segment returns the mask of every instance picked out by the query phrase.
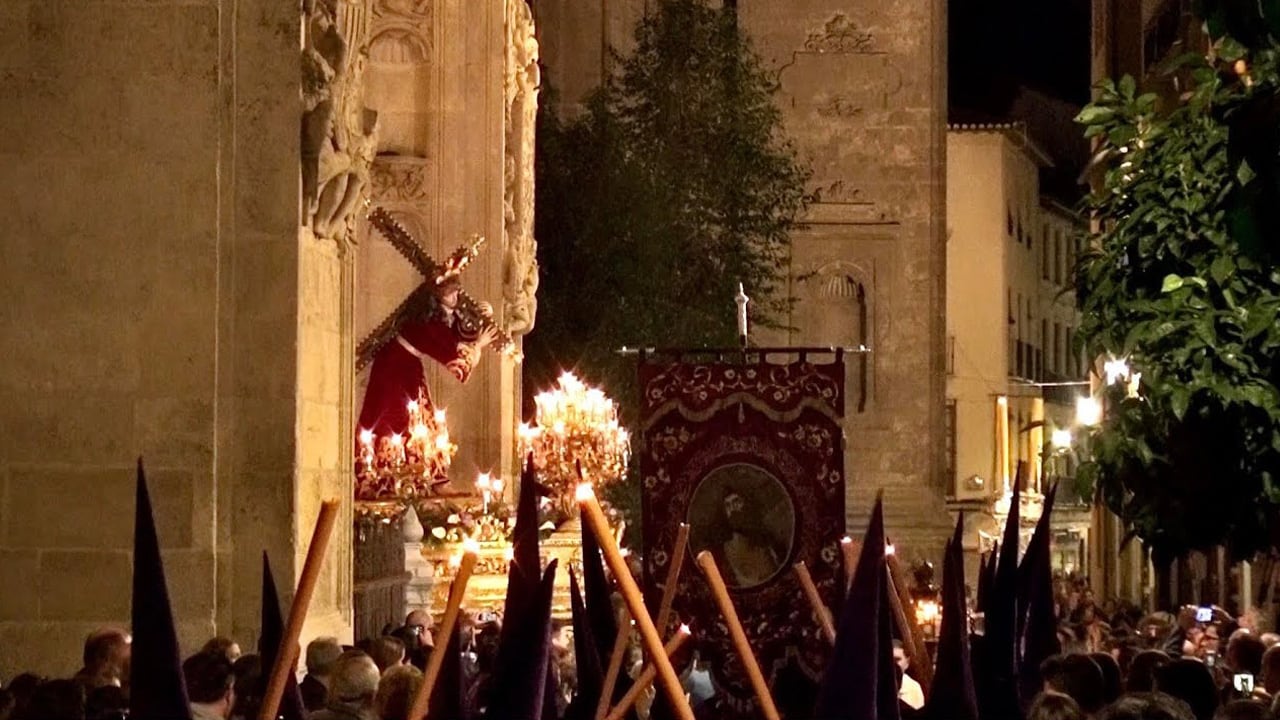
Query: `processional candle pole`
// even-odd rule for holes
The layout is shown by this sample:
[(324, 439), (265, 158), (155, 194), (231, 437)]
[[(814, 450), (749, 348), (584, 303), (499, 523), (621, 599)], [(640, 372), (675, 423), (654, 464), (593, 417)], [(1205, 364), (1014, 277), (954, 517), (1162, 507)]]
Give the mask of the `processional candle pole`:
[(745, 293), (743, 284), (739, 283), (738, 291), (734, 299), (737, 306), (737, 318), (739, 341), (741, 347), (745, 349), (748, 343), (748, 330), (747, 307), (750, 299)]

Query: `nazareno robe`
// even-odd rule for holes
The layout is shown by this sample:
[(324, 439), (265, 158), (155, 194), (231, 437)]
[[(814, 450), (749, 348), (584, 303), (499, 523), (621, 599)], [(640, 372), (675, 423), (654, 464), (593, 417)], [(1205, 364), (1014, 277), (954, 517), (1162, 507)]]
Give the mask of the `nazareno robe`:
[(443, 365), (460, 383), (467, 380), (480, 354), (475, 344), (464, 340), (451, 319), (436, 315), (428, 319), (405, 322), (395, 339), (383, 346), (374, 357), (367, 388), (359, 418), (358, 431), (371, 430), (379, 437), (398, 433), (407, 438), (409, 420), (408, 403), (422, 396), (428, 402), (423, 412), (431, 412), (430, 395), (425, 383), (423, 359), (430, 358)]

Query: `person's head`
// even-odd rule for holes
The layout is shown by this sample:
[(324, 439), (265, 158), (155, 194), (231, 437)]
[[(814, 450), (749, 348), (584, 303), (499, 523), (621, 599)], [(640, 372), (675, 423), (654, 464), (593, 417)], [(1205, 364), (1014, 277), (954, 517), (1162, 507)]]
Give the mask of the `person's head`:
[(199, 705), (209, 709), (220, 717), (229, 717), (234, 701), (234, 683), (235, 679), (232, 663), (223, 651), (214, 650), (199, 652), (184, 660), (182, 668), (189, 699), (193, 705)]
[(416, 609), (408, 613), (405, 620), (404, 629), (417, 643), (421, 647), (429, 647), (433, 645), (432, 629), (434, 624), (432, 615), (427, 611), (420, 609)]
[(1274, 645), (1266, 649), (1262, 659), (1260, 675), (1258, 679), (1257, 685), (1264, 688), (1268, 694), (1275, 696), (1280, 690), (1280, 645)]
[(105, 684), (120, 685), (125, 678), (129, 667), (132, 639), (129, 633), (118, 627), (105, 627), (95, 631), (86, 638), (83, 654), (84, 672), (88, 676), (89, 686), (94, 687)]
[(1042, 692), (1036, 697), (1027, 711), (1026, 720), (1085, 720), (1086, 716), (1077, 703), (1071, 697), (1055, 692)]
[(380, 636), (371, 643), (369, 654), (377, 666), (380, 672), (384, 672), (390, 668), (404, 663), (406, 655), (405, 645), (400, 639), (389, 636)]
[(371, 708), (379, 684), (380, 674), (375, 662), (366, 654), (357, 650), (351, 650), (343, 653), (334, 664), (330, 678), (329, 691), (329, 702), (347, 706)]
[(1280, 634), (1272, 632), (1261, 633), (1260, 638), (1265, 647), (1269, 648), (1277, 644), (1280, 644)]
[(410, 665), (401, 665), (391, 668), (384, 673), (378, 685), (374, 702), (374, 709), (380, 720), (406, 720), (413, 700), (423, 680), (423, 675), (418, 669)]
[(86, 688), (80, 681), (59, 679), (42, 682), (33, 691), (27, 705), (23, 717), (42, 720), (85, 720)]
[(904, 672), (909, 668), (909, 661), (906, 655), (902, 641), (898, 640), (894, 640), (892, 653), (895, 664)]
[(1197, 720), (1211, 720), (1218, 704), (1218, 691), (1210, 670), (1199, 660), (1184, 658), (1172, 661), (1156, 671), (1156, 690), (1184, 700), (1190, 707)]
[(252, 654), (242, 655), (233, 663), (234, 687), (235, 698), (232, 713), (232, 717), (256, 718), (261, 701), (260, 694), (263, 688), (262, 664), (260, 655)]
[(457, 307), (461, 286), (460, 280), (455, 276), (445, 280), (436, 286), (435, 291), (436, 296), (443, 307), (449, 310), (453, 310)]
[(1261, 675), (1263, 654), (1266, 652), (1266, 648), (1260, 639), (1246, 630), (1241, 629), (1232, 634), (1228, 643), (1224, 660), (1228, 669), (1235, 673), (1246, 673), (1256, 676)]
[(1087, 655), (1079, 654), (1068, 654), (1049, 657), (1042, 663), (1040, 669), (1045, 685), (1045, 689), (1070, 696), (1086, 714), (1094, 714), (1104, 703), (1105, 692), (1103, 673), (1094, 660)]
[(1229, 702), (1218, 709), (1212, 720), (1273, 720), (1273, 716), (1267, 704), (1259, 700), (1243, 699)]
[(1103, 709), (1095, 716), (1094, 720), (1197, 720), (1187, 702), (1166, 694), (1157, 692), (1128, 693)]
[(333, 637), (318, 637), (307, 645), (305, 661), (307, 673), (322, 681), (329, 677), (334, 664), (342, 654), (343, 650), (337, 639)]
[(9, 720), (14, 711), (16, 701), (11, 692), (6, 689), (0, 688), (0, 720)]
[(1169, 655), (1159, 650), (1145, 650), (1135, 656), (1128, 672), (1125, 683), (1125, 690), (1130, 693), (1151, 692), (1155, 690), (1155, 674), (1158, 669), (1171, 661)]
[(1113, 656), (1107, 653), (1096, 652), (1089, 655), (1098, 666), (1102, 673), (1103, 685), (1103, 704), (1112, 702), (1120, 696), (1122, 680), (1119, 664)]
[(211, 639), (201, 648), (201, 652), (220, 652), (227, 656), (228, 660), (234, 663), (242, 654), (239, 645), (233, 640), (229, 638), (219, 636)]

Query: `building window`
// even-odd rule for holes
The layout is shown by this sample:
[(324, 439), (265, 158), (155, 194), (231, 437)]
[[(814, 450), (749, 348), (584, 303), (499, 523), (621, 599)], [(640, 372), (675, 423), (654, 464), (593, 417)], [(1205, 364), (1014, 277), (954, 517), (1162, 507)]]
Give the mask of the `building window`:
[(1049, 259), (1050, 235), (1047, 223), (1043, 228), (1042, 239), (1041, 255), (1042, 277), (1045, 281), (1050, 279)]
[(953, 495), (958, 490), (957, 465), (957, 440), (956, 436), (957, 430), (957, 406), (955, 400), (948, 400), (946, 404), (945, 421), (946, 426), (944, 435), (946, 446), (946, 462), (945, 475), (949, 480)]
[(1053, 323), (1053, 342), (1052, 371), (1057, 374), (1063, 376), (1065, 368), (1065, 360), (1062, 354), (1062, 326), (1058, 323)]

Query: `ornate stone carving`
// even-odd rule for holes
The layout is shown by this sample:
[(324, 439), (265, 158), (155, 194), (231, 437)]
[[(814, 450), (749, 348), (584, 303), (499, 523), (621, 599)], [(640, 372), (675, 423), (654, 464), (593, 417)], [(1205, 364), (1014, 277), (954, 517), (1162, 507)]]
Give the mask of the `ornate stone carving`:
[(421, 157), (381, 155), (374, 160), (372, 167), (372, 195), (375, 202), (392, 201), (414, 201), (423, 199), (427, 194), (429, 185), (428, 168), (428, 160)]
[(812, 193), (814, 203), (871, 203), (864, 195), (862, 189), (848, 184), (841, 180), (835, 180), (817, 187)]
[(821, 27), (810, 31), (804, 44), (804, 51), (822, 53), (855, 54), (870, 54), (875, 52), (873, 33), (863, 30), (843, 12), (836, 12)]
[(848, 119), (862, 115), (863, 109), (855, 99), (845, 94), (838, 93), (822, 96), (816, 99), (815, 105), (818, 115), (829, 118)]
[(373, 17), (377, 31), (371, 43), (373, 60), (393, 64), (417, 64), (427, 62), (431, 52), (432, 0), (373, 0)]
[(503, 306), (502, 316), (507, 330), (513, 336), (525, 334), (533, 328), (536, 316), (536, 293), (538, 282), (537, 244), (533, 234), (534, 208), (534, 141), (540, 74), (538, 64), (539, 51), (531, 12), (526, 0), (506, 0), (505, 29), (506, 46), (505, 101)]
[(360, 198), (369, 183), (369, 168), (376, 152), (377, 114), (363, 105), (363, 74), (367, 59), (368, 0), (304, 0), (304, 41), (302, 55), (302, 83), (303, 93), (302, 140), (303, 220), (318, 237), (344, 242), (352, 238), (353, 220)]

